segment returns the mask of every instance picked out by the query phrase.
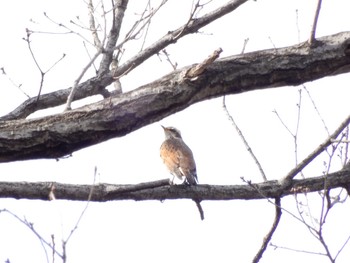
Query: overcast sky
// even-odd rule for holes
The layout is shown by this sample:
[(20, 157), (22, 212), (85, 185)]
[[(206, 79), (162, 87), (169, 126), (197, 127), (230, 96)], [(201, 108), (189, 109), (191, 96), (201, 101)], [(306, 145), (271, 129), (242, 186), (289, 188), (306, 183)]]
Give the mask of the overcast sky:
[[(273, 222), (275, 208), (267, 200), (249, 201), (202, 202), (206, 220), (201, 221), (194, 202), (190, 200), (159, 201), (91, 203), (68, 245), (68, 262), (190, 262), (251, 262)], [(159, 148), (164, 138), (160, 125), (178, 127), (196, 159), (199, 182), (205, 184), (243, 184), (241, 177), (254, 182), (262, 182), (258, 169), (222, 109), (222, 99), (218, 98), (194, 105), (174, 115), (129, 134), (74, 153), (72, 158), (58, 160), (40, 160), (0, 164), (0, 180), (13, 181), (53, 181), (78, 184), (92, 183), (94, 179), (94, 166), (98, 169), (97, 183), (132, 184), (168, 178), (168, 173), (159, 157)], [(289, 128), (295, 131), (300, 88), (302, 96), (298, 154), (299, 162), (327, 137), (326, 130), (303, 87), (283, 87), (226, 97), (227, 106), (262, 165), (269, 180), (282, 178), (295, 165), (294, 144), (292, 137), (273, 112), (275, 109)], [(297, 44), (308, 39), (317, 1), (301, 1), (260, 0), (249, 1), (237, 10), (202, 29), (200, 34), (190, 35), (166, 48), (172, 59), (181, 67), (201, 61), (219, 47), (223, 49), (222, 57), (240, 53), (245, 39), (249, 38), (245, 52)], [(30, 96), (37, 96), (41, 76), (31, 57), (26, 42), (21, 39), (26, 36), (25, 28), (39, 31), (60, 32), (64, 31), (46, 19), (43, 12), (59, 23), (75, 28), (69, 21), (78, 18), (88, 25), (85, 1), (28, 1), (20, 0), (3, 3), (0, 13), (0, 25), (2, 36), (0, 55), (0, 66), (5, 68), (7, 76), (0, 76), (0, 115), (6, 114), (26, 99), (25, 95), (9, 81), (8, 77)], [(43, 93), (70, 87), (89, 60), (82, 39), (72, 34), (34, 34), (31, 39), (36, 58), (45, 72), (64, 53), (67, 57), (45, 76)], [(70, 234), (86, 203), (62, 201), (49, 202), (5, 199), (0, 201), (0, 209), (6, 208), (33, 223), (41, 235), (49, 241), (54, 233), (56, 245)], [(45, 254), (40, 243), (33, 233), (9, 214), (0, 213), (0, 262), (46, 262)], [(349, 113), (349, 89), (350, 73), (305, 84), (331, 133)], [(316, 239), (312, 237), (306, 227), (285, 212), (271, 243), (280, 246), (324, 253)], [(153, 20), (145, 44), (149, 45), (168, 32), (186, 23), (190, 13), (191, 1), (177, 1), (172, 0)], [(349, 12), (350, 4), (349, 0), (323, 1), (317, 32), (317, 37), (350, 30)], [(129, 91), (171, 72), (172, 68), (163, 57), (153, 57), (121, 80), (124, 91)], [(332, 212), (328, 219), (325, 235), (334, 255), (350, 234), (349, 219), (349, 202), (347, 201)], [(324, 257), (269, 247), (261, 262), (296, 262), (329, 262)], [(122, 37), (145, 5), (145, 1), (130, 1), (126, 14)], [(324, 169), (323, 162), (328, 161), (326, 155), (322, 155), (304, 171), (307, 177), (320, 175)], [(313, 208), (310, 217), (319, 216), (320, 198), (316, 195), (310, 195), (309, 200)], [(289, 197), (282, 200), (283, 207), (296, 214), (295, 198)], [(128, 45), (124, 59), (130, 57), (140, 49), (140, 41)], [(201, 16), (219, 5), (224, 1), (213, 1), (201, 11)], [(350, 246), (346, 246), (338, 262), (345, 262), (350, 256)], [(63, 108), (59, 107), (30, 117), (61, 112)], [(340, 160), (332, 162), (333, 172), (341, 167)], [(94, 70), (90, 70), (84, 79), (91, 77)], [(74, 103), (74, 108), (87, 101)]]

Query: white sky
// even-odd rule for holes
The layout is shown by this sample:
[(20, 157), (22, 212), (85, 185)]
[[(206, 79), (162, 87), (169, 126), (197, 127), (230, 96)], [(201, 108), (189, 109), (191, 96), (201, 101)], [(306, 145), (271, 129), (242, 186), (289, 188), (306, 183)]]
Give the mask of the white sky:
[[(249, 201), (202, 202), (206, 219), (201, 223), (195, 204), (189, 200), (139, 202), (129, 201), (91, 204), (68, 245), (68, 262), (180, 262), (199, 261), (212, 262), (251, 262), (273, 221), (274, 207), (265, 200)], [(196, 160), (199, 182), (205, 184), (243, 184), (240, 177), (257, 182), (262, 180), (257, 168), (222, 110), (220, 98), (193, 105), (183, 111), (125, 136), (73, 153), (73, 158), (59, 160), (41, 160), (0, 164), (0, 180), (13, 181), (52, 181), (81, 184), (92, 183), (95, 165), (99, 173), (97, 181), (118, 184), (137, 183), (167, 178), (168, 174), (159, 157), (159, 148), (164, 136), (160, 124), (178, 127), (182, 132), (184, 139), (193, 151)], [(244, 39), (249, 38), (246, 52), (269, 48), (298, 44), (298, 24), (301, 42), (308, 38), (317, 1), (298, 1), (250, 1), (232, 13), (201, 30), (202, 34), (191, 35), (166, 49), (180, 67), (201, 61), (219, 47), (223, 49), (222, 57), (236, 54), (241, 51)], [(278, 179), (285, 175), (295, 163), (292, 138), (272, 112), (275, 108), (289, 127), (295, 131), (299, 87), (284, 87), (275, 89), (245, 93), (227, 97), (226, 104), (262, 165), (269, 180)], [(19, 1), (3, 2), (0, 12), (0, 25), (2, 36), (0, 55), (0, 64), (15, 83), (22, 83), (22, 89), (31, 96), (37, 96), (40, 75), (31, 58), (25, 42), (25, 28), (55, 32), (61, 29), (49, 23), (43, 15), (44, 11), (57, 21), (70, 26), (69, 21), (77, 16), (87, 25), (85, 5), (83, 1)], [(88, 60), (80, 37), (72, 35), (37, 34), (32, 37), (33, 49), (42, 68), (47, 69), (65, 52), (67, 57), (46, 75), (43, 93), (70, 87)], [(86, 203), (62, 201), (47, 202), (8, 199), (0, 201), (0, 209), (6, 208), (31, 222), (48, 241), (54, 233), (57, 246), (70, 233)], [(349, 113), (349, 74), (313, 81), (306, 85), (331, 133)], [(25, 227), (9, 215), (0, 213), (0, 262), (45, 262), (45, 255), (37, 238)], [(306, 156), (326, 138), (327, 134), (305, 91), (303, 89), (299, 141), (299, 160)], [(321, 247), (304, 226), (285, 213), (272, 240), (273, 244), (292, 248), (322, 252)], [(349, 14), (350, 2), (346, 0), (323, 1), (317, 32), (317, 37), (350, 30)], [(153, 19), (146, 46), (168, 32), (185, 23), (189, 15), (190, 1), (173, 1)], [(325, 228), (325, 236), (334, 255), (350, 233), (349, 220), (349, 201), (333, 209)], [(124, 91), (131, 90), (170, 72), (172, 67), (164, 60), (154, 57), (121, 80)], [(4, 115), (25, 100), (25, 96), (4, 77), (0, 76), (0, 115)], [(270, 248), (265, 253), (261, 262), (329, 261), (324, 257)], [(324, 168), (322, 163), (328, 159), (323, 155), (304, 171), (307, 177), (320, 175)], [(140, 1), (130, 1), (125, 18), (134, 19), (144, 6)], [(320, 198), (311, 194), (312, 216), (319, 216)], [(296, 214), (294, 197), (282, 199), (282, 206)], [(131, 57), (141, 46), (136, 42), (129, 45), (124, 58)], [(344, 263), (350, 256), (349, 244), (338, 259)], [(223, 1), (213, 1), (201, 14), (220, 5)], [(341, 167), (337, 158), (331, 166), (334, 171)], [(126, 20), (125, 25), (130, 26), (133, 20)], [(296, 9), (298, 9), (298, 23), (296, 21)], [(125, 36), (128, 26), (120, 36)], [(61, 108), (49, 112), (60, 112)], [(85, 79), (92, 75), (92, 69)]]

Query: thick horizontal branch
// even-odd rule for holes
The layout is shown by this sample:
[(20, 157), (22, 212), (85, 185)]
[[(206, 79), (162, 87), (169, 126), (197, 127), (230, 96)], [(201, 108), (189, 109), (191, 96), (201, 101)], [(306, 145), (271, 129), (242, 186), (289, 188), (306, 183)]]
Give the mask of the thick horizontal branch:
[(169, 180), (165, 179), (163, 180), (135, 185), (112, 185), (108, 184), (88, 185), (76, 185), (55, 183), (39, 182), (0, 182), (0, 198), (30, 199), (49, 200), (53, 196), (51, 192), (52, 190), (56, 199), (60, 199), (82, 201), (87, 201), (92, 190), (91, 201), (102, 202), (116, 200), (155, 200), (178, 199), (213, 200), (229, 200), (242, 199), (246, 200), (283, 197), (289, 195), (312, 192), (341, 187), (349, 189), (350, 183), (350, 171), (344, 170), (326, 176), (328, 177), (323, 176), (299, 180), (293, 180), (290, 188), (286, 189), (276, 181), (269, 181), (257, 184), (241, 185), (198, 185), (194, 186), (182, 185), (169, 185)]
[(298, 45), (284, 48), (248, 53), (242, 55), (229, 57), (217, 60), (207, 67), (203, 73), (195, 79), (184, 78), (184, 73), (194, 66), (184, 68), (173, 72), (154, 82), (148, 84), (130, 92), (116, 95), (99, 102), (60, 114), (29, 120), (0, 121), (0, 162), (40, 158), (58, 158), (85, 147), (116, 137), (123, 136), (133, 131), (184, 109), (195, 103), (224, 95), (234, 94), (261, 89), (290, 85), (298, 85), (313, 80), (350, 71), (350, 31), (320, 38), (316, 47), (311, 48), (307, 45)]

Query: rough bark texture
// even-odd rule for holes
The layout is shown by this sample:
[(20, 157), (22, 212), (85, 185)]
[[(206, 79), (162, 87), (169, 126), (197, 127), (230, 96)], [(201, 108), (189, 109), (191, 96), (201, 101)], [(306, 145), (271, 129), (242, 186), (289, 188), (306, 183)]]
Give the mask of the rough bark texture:
[(169, 180), (165, 179), (163, 180), (135, 185), (112, 185), (108, 184), (88, 185), (76, 185), (42, 182), (0, 182), (0, 198), (32, 199), (49, 200), (50, 192), (52, 191), (56, 199), (62, 199), (80, 201), (87, 201), (92, 190), (90, 201), (96, 201), (100, 202), (116, 200), (154, 200), (177, 199), (184, 198), (198, 200), (230, 200), (241, 199), (248, 200), (270, 198), (276, 198), (294, 194), (307, 193), (340, 187), (349, 189), (350, 183), (350, 170), (343, 170), (329, 175), (299, 180), (292, 180), (292, 183), (286, 188), (277, 181), (268, 181), (263, 183), (255, 184), (251, 183), (247, 185), (198, 185), (194, 186), (180, 185), (169, 185)]
[[(175, 71), (160, 79), (130, 92), (116, 95), (99, 102), (64, 113), (36, 119), (0, 121), (0, 162), (41, 158), (56, 158), (70, 154), (75, 151), (115, 137), (122, 136), (151, 123), (158, 121), (197, 102), (229, 94), (235, 94), (260, 89), (290, 85), (298, 85), (313, 80), (350, 71), (350, 31), (320, 38), (315, 46), (311, 48), (305, 44), (282, 48), (249, 53), (242, 55), (229, 57), (218, 60), (211, 65), (198, 77), (194, 79), (184, 78), (185, 74), (192, 66)], [(104, 87), (113, 82), (113, 78), (108, 74), (86, 82), (91, 89)], [(83, 83), (80, 88), (85, 88)]]

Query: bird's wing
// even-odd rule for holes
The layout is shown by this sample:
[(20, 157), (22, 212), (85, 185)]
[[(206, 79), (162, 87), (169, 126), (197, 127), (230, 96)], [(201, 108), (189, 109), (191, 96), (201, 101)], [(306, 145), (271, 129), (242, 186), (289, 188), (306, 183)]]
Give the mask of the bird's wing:
[(194, 158), (192, 152), (188, 146), (182, 141), (181, 150), (180, 152), (179, 150), (180, 169), (184, 175), (185, 175), (188, 182), (192, 185), (197, 184), (198, 182), (196, 170), (196, 166)]
[(166, 140), (161, 146), (160, 151), (161, 158), (163, 159), (164, 163), (171, 173), (175, 175), (176, 175), (180, 180), (182, 176), (184, 176), (179, 169), (180, 165), (180, 160), (179, 147), (177, 143), (170, 140)]
[(176, 176), (181, 179), (182, 176), (185, 176), (187, 180), (190, 184), (197, 184), (198, 180), (197, 181), (196, 166), (192, 152), (188, 146), (181, 140), (174, 139), (172, 140), (168, 140), (163, 143), (160, 150), (162, 158), (165, 164), (171, 172), (175, 173)]

